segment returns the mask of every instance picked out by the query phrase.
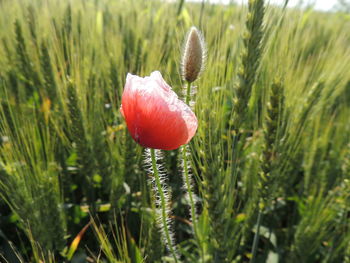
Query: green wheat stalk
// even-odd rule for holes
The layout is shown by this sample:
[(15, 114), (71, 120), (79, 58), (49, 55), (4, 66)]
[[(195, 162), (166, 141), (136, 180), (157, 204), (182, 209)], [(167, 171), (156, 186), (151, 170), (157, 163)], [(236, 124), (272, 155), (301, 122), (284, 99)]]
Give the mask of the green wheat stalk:
[(248, 116), (248, 104), (252, 93), (253, 87), (257, 79), (258, 71), (262, 54), (262, 42), (264, 30), (263, 22), (265, 10), (263, 0), (249, 0), (248, 5), (248, 11), (246, 19), (246, 31), (243, 37), (244, 50), (241, 54), (241, 66), (238, 72), (238, 82), (235, 88), (235, 97), (233, 103), (233, 113), (231, 122), (237, 134), (243, 122)]

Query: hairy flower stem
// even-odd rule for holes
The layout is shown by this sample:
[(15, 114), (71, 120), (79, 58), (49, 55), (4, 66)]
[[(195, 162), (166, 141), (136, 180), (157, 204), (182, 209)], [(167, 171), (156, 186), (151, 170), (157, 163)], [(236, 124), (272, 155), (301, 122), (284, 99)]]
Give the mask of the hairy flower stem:
[(189, 175), (189, 173), (187, 163), (187, 150), (185, 144), (182, 148), (182, 155), (184, 164), (184, 168), (185, 186), (188, 193), (191, 210), (191, 214), (192, 222), (193, 227), (196, 238), (198, 237), (197, 232), (196, 220), (197, 218), (195, 210), (195, 204), (192, 192), (191, 179)]
[[(187, 155), (187, 149), (185, 144), (183, 147), (182, 145), (182, 154), (184, 166), (183, 168), (184, 170), (185, 187), (187, 191), (189, 199), (192, 223), (193, 228), (195, 237), (198, 243), (199, 248), (200, 247), (199, 242), (197, 224), (197, 218), (195, 204), (193, 195), (192, 190), (191, 179), (189, 173)], [(187, 87), (185, 101), (189, 106), (191, 95), (191, 82), (187, 82)]]
[[(187, 149), (185, 145), (182, 147), (182, 151), (184, 166), (184, 172), (186, 189), (188, 193), (191, 209), (191, 214), (193, 227), (196, 238), (198, 237), (197, 233), (196, 220), (195, 204), (192, 192), (191, 181), (189, 174), (189, 172), (187, 162)], [(187, 105), (188, 103), (189, 105), (190, 99), (191, 84), (189, 81), (187, 84), (187, 89), (185, 101)]]
[(170, 236), (169, 228), (167, 223), (168, 213), (167, 215), (165, 195), (163, 191), (159, 174), (157, 167), (156, 158), (154, 149), (150, 149), (152, 162), (152, 166), (155, 179), (155, 181), (160, 198), (161, 202), (162, 218), (162, 222), (166, 240), (167, 240), (169, 250), (173, 256), (176, 263), (178, 262), (177, 256), (173, 247), (173, 243)]
[(250, 263), (254, 263), (255, 261), (258, 245), (260, 232), (260, 228), (262, 217), (262, 211), (263, 210), (259, 209), (257, 221), (257, 226), (256, 231), (254, 237), (252, 248), (251, 255), (252, 253), (252, 256), (250, 262)]

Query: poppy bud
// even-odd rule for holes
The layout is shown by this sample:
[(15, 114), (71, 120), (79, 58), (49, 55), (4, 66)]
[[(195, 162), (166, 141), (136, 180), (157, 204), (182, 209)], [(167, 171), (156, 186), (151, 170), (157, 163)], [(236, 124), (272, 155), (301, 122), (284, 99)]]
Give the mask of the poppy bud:
[(205, 54), (205, 45), (202, 36), (199, 31), (196, 27), (192, 27), (189, 32), (186, 39), (184, 48), (183, 52), (182, 63), (182, 74), (185, 81), (191, 82), (195, 81), (204, 68)]

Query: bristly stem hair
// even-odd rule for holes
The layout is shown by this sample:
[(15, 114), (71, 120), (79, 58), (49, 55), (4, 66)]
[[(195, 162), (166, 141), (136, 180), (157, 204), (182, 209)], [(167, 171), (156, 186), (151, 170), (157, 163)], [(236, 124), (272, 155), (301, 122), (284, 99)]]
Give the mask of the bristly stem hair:
[(168, 248), (170, 251), (176, 263), (178, 262), (178, 260), (175, 249), (174, 249), (172, 240), (170, 234), (170, 232), (167, 221), (168, 219), (167, 207), (165, 195), (162, 186), (161, 181), (157, 167), (156, 155), (154, 149), (150, 149), (151, 155), (153, 173), (154, 175), (156, 187), (160, 197), (161, 207), (161, 217), (164, 232), (166, 240), (168, 244)]

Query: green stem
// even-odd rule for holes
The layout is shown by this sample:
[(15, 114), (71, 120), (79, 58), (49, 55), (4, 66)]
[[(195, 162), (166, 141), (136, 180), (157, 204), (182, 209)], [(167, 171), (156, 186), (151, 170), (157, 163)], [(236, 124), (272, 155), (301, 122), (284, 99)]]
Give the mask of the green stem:
[(187, 152), (185, 144), (182, 148), (182, 152), (184, 165), (185, 185), (186, 186), (189, 197), (190, 204), (191, 210), (192, 223), (194, 231), (196, 238), (198, 237), (197, 232), (196, 219), (195, 204), (192, 192), (190, 178), (188, 170), (187, 161)]
[(187, 82), (187, 89), (185, 101), (187, 105), (188, 104), (189, 105), (191, 94), (190, 95), (191, 89), (191, 83), (189, 82)]
[(176, 263), (178, 262), (178, 260), (175, 251), (173, 247), (172, 241), (170, 237), (169, 228), (167, 222), (168, 214), (167, 216), (166, 206), (166, 202), (164, 193), (162, 187), (156, 162), (155, 150), (154, 149), (150, 149), (151, 153), (152, 165), (154, 175), (157, 188), (158, 191), (160, 196), (161, 201), (162, 219), (163, 228), (165, 233), (165, 237), (167, 241), (169, 250), (173, 256)]
[(257, 250), (259, 239), (260, 232), (260, 228), (262, 217), (262, 211), (260, 208), (259, 211), (257, 221), (257, 228), (254, 237), (252, 249), (251, 255), (252, 253), (252, 259), (251, 257), (250, 263), (254, 263), (255, 261)]
[[(183, 146), (182, 147), (182, 154), (184, 165), (185, 186), (189, 196), (191, 215), (192, 220), (192, 224), (194, 231), (195, 237), (198, 243), (199, 248), (200, 247), (199, 242), (197, 224), (197, 217), (196, 213), (195, 204), (192, 192), (191, 182), (188, 169), (187, 162), (187, 152), (186, 145), (185, 145)], [(187, 81), (187, 88), (185, 101), (188, 106), (190, 101), (191, 95), (191, 83)], [(203, 257), (203, 252), (202, 255)]]
[[(182, 148), (182, 152), (183, 156), (184, 166), (185, 182), (189, 197), (190, 201), (191, 211), (192, 222), (196, 238), (197, 237), (199, 236), (197, 234), (196, 221), (195, 204), (193, 198), (192, 192), (190, 179), (188, 170), (187, 161), (187, 152), (185, 144)], [(185, 100), (186, 104), (189, 104), (191, 95), (190, 96), (191, 88), (191, 83), (189, 82), (187, 82), (187, 89), (186, 96)]]

